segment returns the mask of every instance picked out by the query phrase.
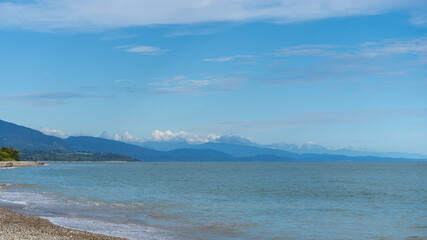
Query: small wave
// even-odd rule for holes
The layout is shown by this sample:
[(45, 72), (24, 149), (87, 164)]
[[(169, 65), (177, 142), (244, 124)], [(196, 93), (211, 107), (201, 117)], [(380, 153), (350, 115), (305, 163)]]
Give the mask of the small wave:
[(44, 217), (54, 224), (65, 227), (74, 229), (87, 231), (95, 233), (103, 234), (111, 236), (122, 237), (127, 238), (131, 240), (145, 239), (150, 240), (157, 240), (174, 239), (166, 231), (159, 229), (147, 226), (136, 224), (130, 224), (118, 223), (103, 221), (95, 219), (84, 218), (74, 217), (54, 217)]
[[(18, 185), (14, 183), (3, 183), (1, 186), (5, 188), (0, 191), (0, 201), (9, 204), (19, 205), (23, 206), (23, 210), (28, 213), (36, 215), (49, 220), (54, 224), (69, 228), (113, 236), (124, 237), (130, 239), (143, 239), (154, 240), (175, 239), (164, 230), (148, 226), (143, 225), (143, 223), (133, 222), (110, 222), (108, 217), (114, 215), (112, 212), (113, 209), (119, 209), (119, 212), (128, 214), (135, 210), (144, 206), (143, 202), (125, 203), (109, 203), (93, 201), (89, 201), (85, 198), (77, 199), (71, 199), (61, 195), (50, 193), (35, 192), (11, 190), (7, 188), (14, 188)], [(87, 216), (92, 212), (99, 217), (92, 219), (93, 216)], [(79, 216), (78, 213), (84, 213), (84, 216)], [(105, 216), (99, 216), (100, 213)]]
[(114, 203), (110, 204), (110, 206), (115, 207), (124, 208), (128, 209), (135, 208), (143, 207), (144, 205), (144, 204), (140, 202), (136, 202), (134, 203), (130, 203), (126, 204), (122, 203)]
[[(14, 203), (22, 205), (26, 205), (28, 207), (31, 205), (48, 205), (53, 203), (57, 200), (51, 196), (47, 195), (30, 192), (19, 191), (9, 190), (3, 190), (1, 191), (0, 192), (0, 200), (4, 202), (10, 203)], [(14, 188), (17, 186), (14, 184), (12, 184), (7, 187), (7, 188), (11, 187)]]
[(2, 202), (14, 204), (21, 205), (26, 205), (24, 206), (28, 205), (28, 202), (22, 201), (14, 201), (0, 198), (0, 202)]
[(22, 183), (2, 183), (1, 185), (0, 183), (0, 187), (2, 186), (8, 188), (38, 188), (41, 186), (36, 184)]

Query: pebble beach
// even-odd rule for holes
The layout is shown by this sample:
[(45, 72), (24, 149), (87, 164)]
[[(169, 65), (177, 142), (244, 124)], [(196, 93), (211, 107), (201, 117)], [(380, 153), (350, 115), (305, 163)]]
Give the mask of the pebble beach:
[(22, 214), (0, 207), (0, 240), (38, 240), (42, 239), (47, 240), (115, 240), (125, 240), (124, 238), (112, 237), (104, 235), (91, 233), (62, 227), (52, 224), (48, 220), (33, 216)]

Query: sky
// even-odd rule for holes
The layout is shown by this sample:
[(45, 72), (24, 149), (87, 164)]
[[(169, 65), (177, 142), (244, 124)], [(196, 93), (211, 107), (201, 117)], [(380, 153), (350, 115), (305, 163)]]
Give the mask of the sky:
[(359, 150), (409, 152), (427, 154), (427, 2), (422, 0), (162, 0), (155, 1), (140, 0), (0, 0), (0, 119), (40, 130), (48, 134), (63, 137), (78, 135), (101, 136), (130, 142), (151, 140), (160, 141), (187, 140), (191, 142), (203, 142), (214, 141), (222, 136), (241, 136), (262, 144), (279, 143), (315, 143), (331, 148), (350, 148)]

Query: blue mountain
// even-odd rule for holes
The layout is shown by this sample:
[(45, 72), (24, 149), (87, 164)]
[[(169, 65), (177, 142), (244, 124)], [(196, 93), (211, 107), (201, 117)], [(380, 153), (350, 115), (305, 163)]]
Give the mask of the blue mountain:
[(204, 143), (206, 144), (194, 145), (193, 144), (193, 148), (198, 149), (212, 149), (230, 154), (236, 157), (240, 157), (242, 158), (246, 157), (250, 157), (258, 155), (269, 155), (281, 157), (292, 158), (296, 158), (300, 155), (298, 154), (286, 151), (275, 149), (252, 146), (243, 145), (227, 143)]
[(247, 145), (228, 143), (208, 143), (196, 145), (183, 143), (179, 143), (180, 148), (166, 151), (161, 151), (126, 143), (102, 138), (81, 136), (64, 139), (46, 135), (38, 131), (11, 123), (0, 120), (0, 147), (13, 147), (19, 150), (33, 150), (46, 151), (57, 150), (65, 152), (80, 151), (107, 153), (116, 153), (126, 155), (144, 161), (267, 161), (271, 162), (304, 161), (405, 161), (414, 159), (365, 156), (351, 156), (339, 154), (299, 154), (283, 150), (251, 145)]
[(69, 149), (67, 145), (63, 140), (59, 138), (46, 135), (38, 131), (12, 123), (0, 120), (0, 146), (5, 147), (13, 147), (18, 150), (40, 150), (44, 151), (53, 150), (68, 151)]

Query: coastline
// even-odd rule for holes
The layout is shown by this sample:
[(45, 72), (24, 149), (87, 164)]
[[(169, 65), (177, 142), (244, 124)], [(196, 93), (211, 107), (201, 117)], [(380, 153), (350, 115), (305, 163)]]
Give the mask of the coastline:
[(114, 237), (77, 230), (62, 227), (54, 224), (45, 219), (35, 216), (18, 213), (0, 206), (0, 240), (5, 240), (16, 239), (14, 240), (23, 239), (27, 240), (34, 239), (56, 240), (60, 239), (69, 240), (73, 239), (82, 240), (127, 240), (124, 238)]
[(1, 161), (0, 163), (0, 167), (21, 167), (38, 166), (42, 166), (46, 164), (40, 162), (22, 161)]

